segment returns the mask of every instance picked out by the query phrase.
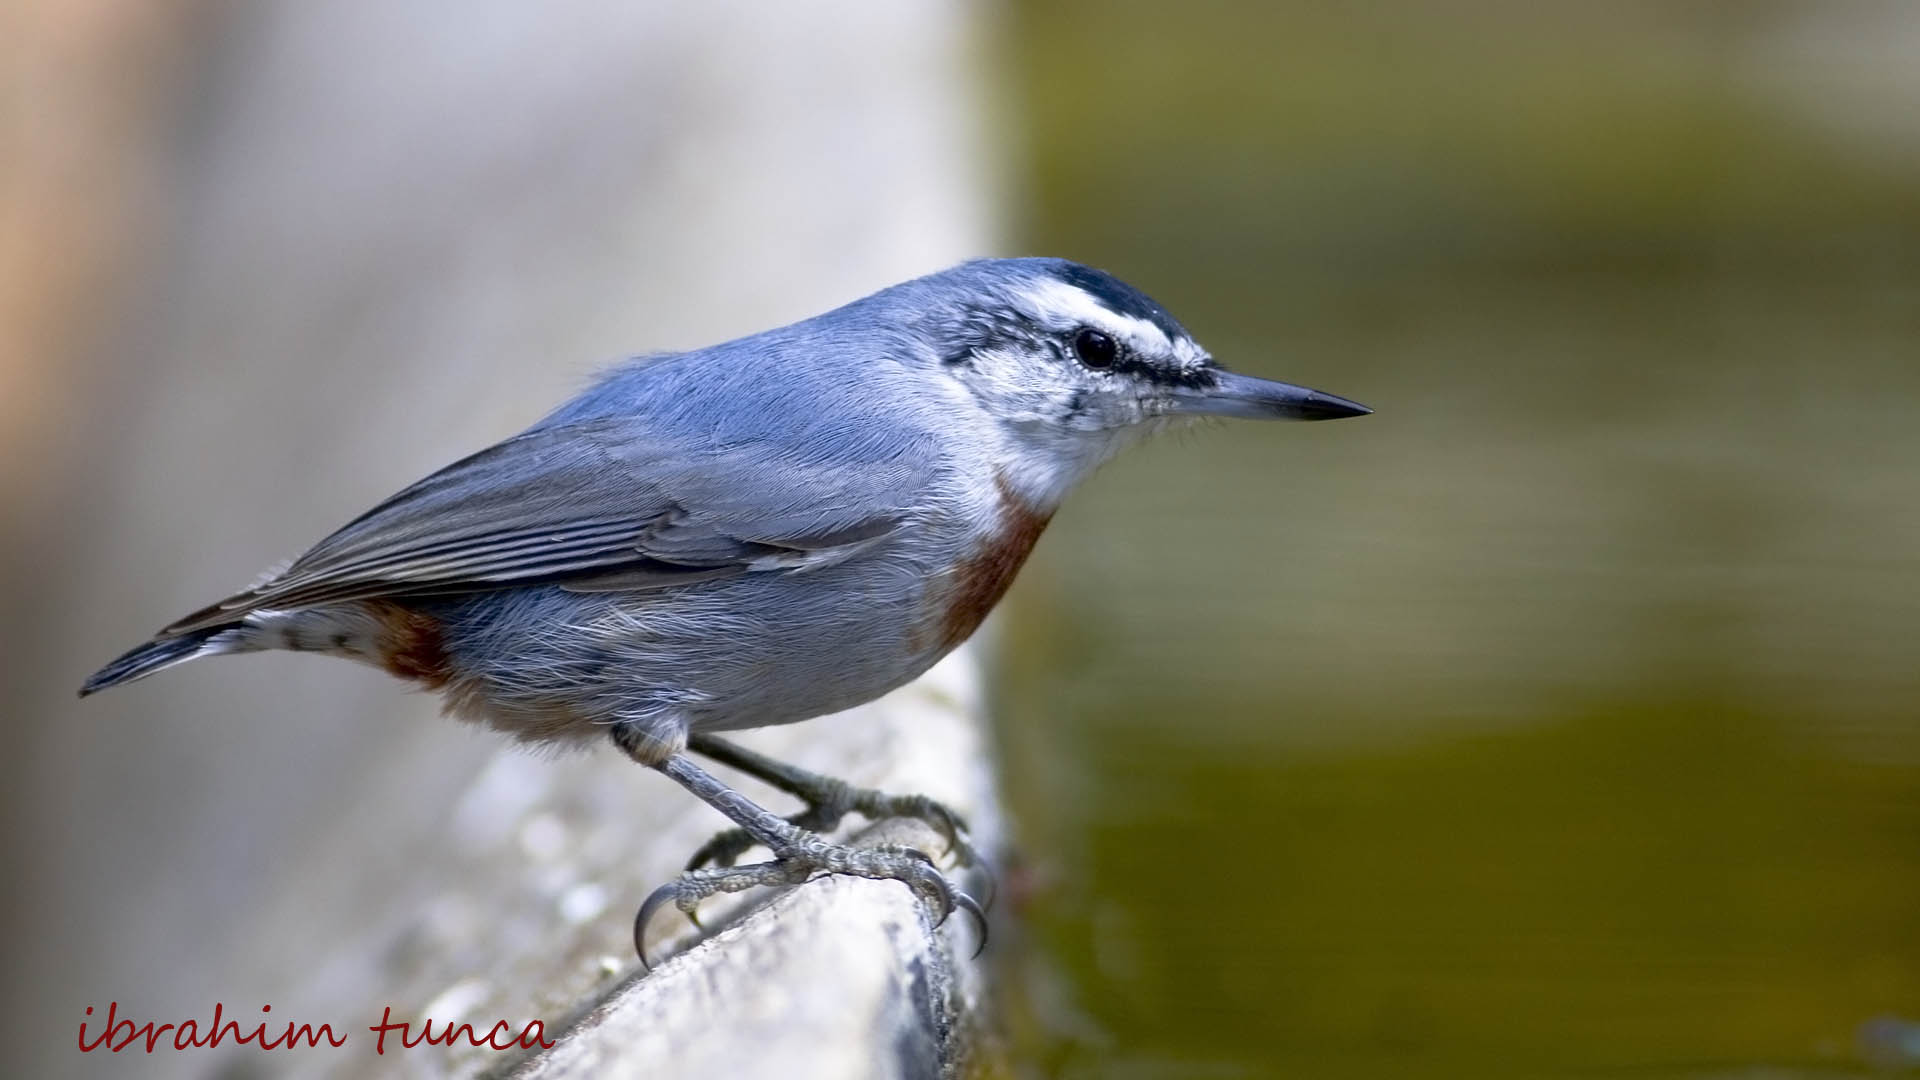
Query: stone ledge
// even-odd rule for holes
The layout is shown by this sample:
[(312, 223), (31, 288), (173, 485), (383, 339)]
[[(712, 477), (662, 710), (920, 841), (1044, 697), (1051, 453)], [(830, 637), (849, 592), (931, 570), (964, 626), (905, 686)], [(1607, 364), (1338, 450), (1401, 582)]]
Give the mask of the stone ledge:
[[(962, 912), (935, 929), (928, 911), (899, 883), (828, 877), (774, 895), (713, 935), (613, 991), (558, 1039), (556, 1046), (504, 1073), (525, 1080), (595, 1077), (903, 1078), (948, 1075), (960, 1070), (976, 1043), (983, 979), (972, 957), (976, 929)], [(939, 837), (920, 823), (892, 820), (863, 832), (860, 843), (902, 843), (937, 852)]]

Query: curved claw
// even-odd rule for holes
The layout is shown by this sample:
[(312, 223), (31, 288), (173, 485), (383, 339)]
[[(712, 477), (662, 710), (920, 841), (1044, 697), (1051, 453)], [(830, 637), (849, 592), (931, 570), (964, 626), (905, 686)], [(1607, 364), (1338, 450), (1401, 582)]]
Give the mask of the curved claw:
[(954, 906), (964, 910), (973, 917), (978, 931), (976, 947), (969, 959), (976, 958), (983, 952), (988, 940), (989, 934), (987, 918), (981, 906), (966, 893), (955, 891), (952, 900)]
[(961, 842), (960, 837), (965, 825), (958, 815), (939, 802), (928, 800), (923, 807), (924, 813), (923, 819), (940, 834), (945, 844), (942, 856), (952, 855)]
[(931, 857), (918, 849), (899, 848), (902, 853), (918, 859), (927, 865), (932, 872), (933, 880), (937, 887), (930, 890), (938, 899), (941, 909), (935, 921), (935, 927), (943, 926), (955, 909), (965, 911), (974, 919), (978, 932), (978, 943), (972, 956), (977, 957), (983, 951), (988, 939), (988, 924), (984, 909), (970, 895), (956, 888), (939, 872)]
[[(670, 882), (657, 888), (646, 898), (636, 914), (633, 931), (635, 948), (643, 969), (650, 972), (651, 964), (646, 956), (644, 931), (652, 918), (668, 902), (678, 900), (678, 882)], [(688, 911), (687, 916), (697, 927), (701, 926), (693, 911)]]
[(940, 834), (946, 846), (941, 853), (943, 857), (953, 855), (959, 852), (963, 863), (971, 856), (971, 851), (962, 838), (967, 829), (967, 823), (962, 816), (942, 803), (922, 796), (911, 797), (907, 806), (898, 808), (908, 816), (915, 817), (924, 822)]

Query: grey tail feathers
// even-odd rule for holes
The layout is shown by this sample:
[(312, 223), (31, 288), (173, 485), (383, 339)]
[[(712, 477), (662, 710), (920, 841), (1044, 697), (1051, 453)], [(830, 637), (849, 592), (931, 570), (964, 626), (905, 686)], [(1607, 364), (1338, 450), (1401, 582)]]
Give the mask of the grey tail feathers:
[(210, 641), (221, 633), (231, 630), (233, 626), (219, 626), (194, 631), (183, 635), (154, 641), (141, 645), (108, 664), (88, 678), (79, 691), (79, 696), (84, 697), (102, 690), (139, 679), (163, 669), (195, 658)]

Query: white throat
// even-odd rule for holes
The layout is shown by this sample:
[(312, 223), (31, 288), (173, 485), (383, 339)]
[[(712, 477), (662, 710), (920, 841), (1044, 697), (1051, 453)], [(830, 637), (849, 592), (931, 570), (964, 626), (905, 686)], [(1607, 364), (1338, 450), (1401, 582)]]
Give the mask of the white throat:
[(1011, 490), (1039, 510), (1050, 513), (1056, 510), (1069, 493), (1104, 463), (1140, 437), (1144, 432), (1132, 427), (1094, 433), (1061, 431), (1036, 424), (994, 424), (1001, 437), (996, 470)]

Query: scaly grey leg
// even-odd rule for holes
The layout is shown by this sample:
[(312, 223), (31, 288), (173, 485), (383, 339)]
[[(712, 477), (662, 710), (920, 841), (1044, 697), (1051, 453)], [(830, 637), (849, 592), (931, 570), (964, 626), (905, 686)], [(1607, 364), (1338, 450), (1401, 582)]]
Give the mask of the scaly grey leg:
[[(671, 778), (730, 819), (756, 842), (767, 846), (775, 856), (771, 861), (743, 866), (691, 870), (648, 896), (635, 918), (635, 947), (645, 965), (644, 930), (652, 915), (669, 902), (690, 916), (701, 900), (716, 894), (737, 892), (756, 886), (798, 885), (821, 873), (853, 875), (872, 879), (901, 881), (934, 910), (936, 925), (943, 923), (956, 907), (974, 916), (980, 932), (980, 947), (985, 947), (986, 916), (974, 900), (953, 886), (921, 851), (900, 847), (859, 848), (832, 842), (765, 810), (703, 770), (684, 752), (674, 752), (651, 766)], [(615, 728), (615, 740), (632, 755), (646, 763), (625, 740)]]
[[(785, 820), (795, 826), (822, 833), (833, 831), (847, 814), (854, 811), (875, 822), (892, 816), (921, 820), (942, 834), (955, 865), (963, 868), (984, 864), (963, 835), (967, 824), (958, 813), (925, 795), (893, 795), (873, 789), (854, 787), (842, 781), (789, 765), (710, 734), (694, 733), (688, 736), (688, 749), (754, 777), (805, 802), (808, 809)], [(758, 840), (743, 827), (720, 832), (694, 853), (686, 868), (693, 871), (709, 864), (721, 867), (730, 866)]]

